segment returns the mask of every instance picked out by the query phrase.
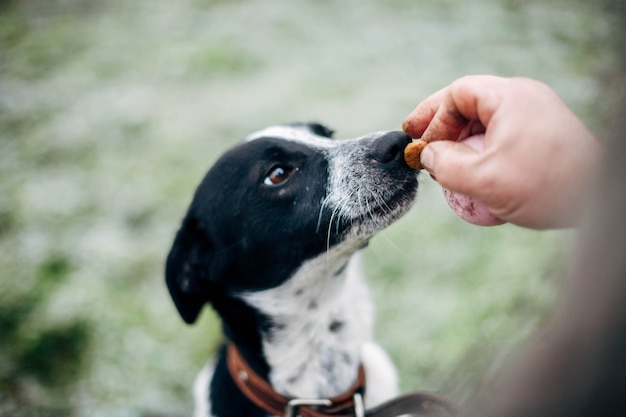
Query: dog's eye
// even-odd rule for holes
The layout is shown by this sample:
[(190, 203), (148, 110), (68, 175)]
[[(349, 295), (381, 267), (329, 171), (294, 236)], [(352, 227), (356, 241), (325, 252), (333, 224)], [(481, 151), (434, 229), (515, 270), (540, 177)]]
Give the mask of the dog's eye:
[(277, 165), (272, 168), (267, 175), (264, 180), (264, 185), (279, 185), (285, 182), (289, 177), (293, 171), (293, 169), (282, 165)]

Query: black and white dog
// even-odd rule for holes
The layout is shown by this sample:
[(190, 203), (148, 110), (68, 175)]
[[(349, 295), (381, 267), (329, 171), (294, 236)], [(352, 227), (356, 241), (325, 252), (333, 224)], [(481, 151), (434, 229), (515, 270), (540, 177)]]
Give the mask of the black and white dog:
[[(188, 324), (194, 322), (205, 303), (210, 303), (222, 319), (225, 338), (236, 346), (252, 369), (282, 395), (301, 398), (324, 398), (339, 395), (351, 386), (362, 363), (367, 379), (366, 408), (398, 394), (396, 371), (385, 352), (372, 341), (373, 308), (354, 253), (366, 246), (371, 237), (401, 217), (411, 206), (417, 194), (417, 174), (404, 163), (403, 151), (412, 138), (402, 132), (380, 132), (349, 140), (331, 140), (332, 131), (318, 124), (295, 124), (268, 128), (250, 135), (245, 142), (224, 154), (208, 172), (198, 188), (167, 259), (166, 281), (177, 309)], [(235, 385), (226, 365), (226, 349), (222, 348), (214, 365), (207, 366), (198, 376), (194, 390), (197, 416), (268, 416), (265, 412), (248, 400)]]

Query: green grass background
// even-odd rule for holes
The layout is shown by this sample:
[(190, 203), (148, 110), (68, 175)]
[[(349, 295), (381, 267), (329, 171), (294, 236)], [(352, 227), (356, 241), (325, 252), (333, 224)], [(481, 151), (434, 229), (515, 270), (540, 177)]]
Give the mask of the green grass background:
[[(314, 120), (330, 125), (341, 139), (373, 131), (399, 129), (402, 121), (419, 101), (459, 76), (472, 73), (533, 76), (550, 84), (594, 132), (602, 136), (612, 103), (614, 54), (611, 16), (586, 2), (526, 0), (456, 2), (451, 0), (330, 1), (192, 0), (170, 1), (0, 0), (0, 415), (151, 416), (189, 416), (191, 409), (191, 382), (220, 339), (218, 324), (210, 309), (193, 328), (183, 325), (170, 301), (163, 280), (163, 262), (194, 188), (212, 162), (249, 132), (275, 123)], [(377, 336), (399, 367), (403, 389), (444, 389), (463, 398), (490, 376), (508, 354), (538, 325), (556, 298), (559, 272), (573, 233), (528, 231), (508, 225), (485, 229), (465, 224), (448, 209), (437, 184), (423, 174), (418, 204), (406, 217), (374, 239), (363, 255), (378, 313)]]

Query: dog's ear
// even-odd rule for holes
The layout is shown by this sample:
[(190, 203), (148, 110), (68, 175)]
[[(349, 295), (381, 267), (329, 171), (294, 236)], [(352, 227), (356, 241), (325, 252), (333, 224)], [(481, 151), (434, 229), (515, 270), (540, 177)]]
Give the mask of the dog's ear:
[(219, 273), (215, 268), (215, 251), (208, 235), (199, 222), (188, 214), (177, 234), (167, 259), (165, 272), (167, 286), (176, 307), (185, 322), (191, 324), (196, 320), (204, 304), (210, 300), (211, 292), (211, 280), (215, 278), (214, 274)]
[(323, 125), (318, 123), (308, 123), (307, 125), (310, 131), (320, 136), (326, 137), (328, 138), (332, 138), (334, 131)]
[(290, 126), (303, 128), (307, 130), (316, 135), (328, 138), (332, 138), (334, 131), (331, 129), (319, 123), (313, 122), (308, 123), (294, 123)]

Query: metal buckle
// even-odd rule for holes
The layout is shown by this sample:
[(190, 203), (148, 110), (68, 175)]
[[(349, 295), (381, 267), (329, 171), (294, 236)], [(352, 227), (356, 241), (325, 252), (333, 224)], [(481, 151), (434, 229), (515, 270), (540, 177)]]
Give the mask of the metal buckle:
[(284, 413), (285, 417), (296, 417), (298, 408), (302, 406), (332, 406), (332, 401), (328, 399), (301, 399), (297, 398), (289, 401), (285, 407)]
[(364, 417), (365, 415), (365, 411), (363, 398), (361, 394), (359, 393), (355, 393), (353, 397), (354, 401), (354, 405), (355, 417)]
[[(332, 406), (332, 401), (328, 399), (300, 399), (296, 398), (289, 401), (285, 407), (284, 416), (287, 417), (298, 417), (297, 411), (300, 406)], [(360, 393), (355, 393), (353, 398), (354, 402), (354, 413), (355, 417), (365, 417), (365, 412), (363, 398)]]

